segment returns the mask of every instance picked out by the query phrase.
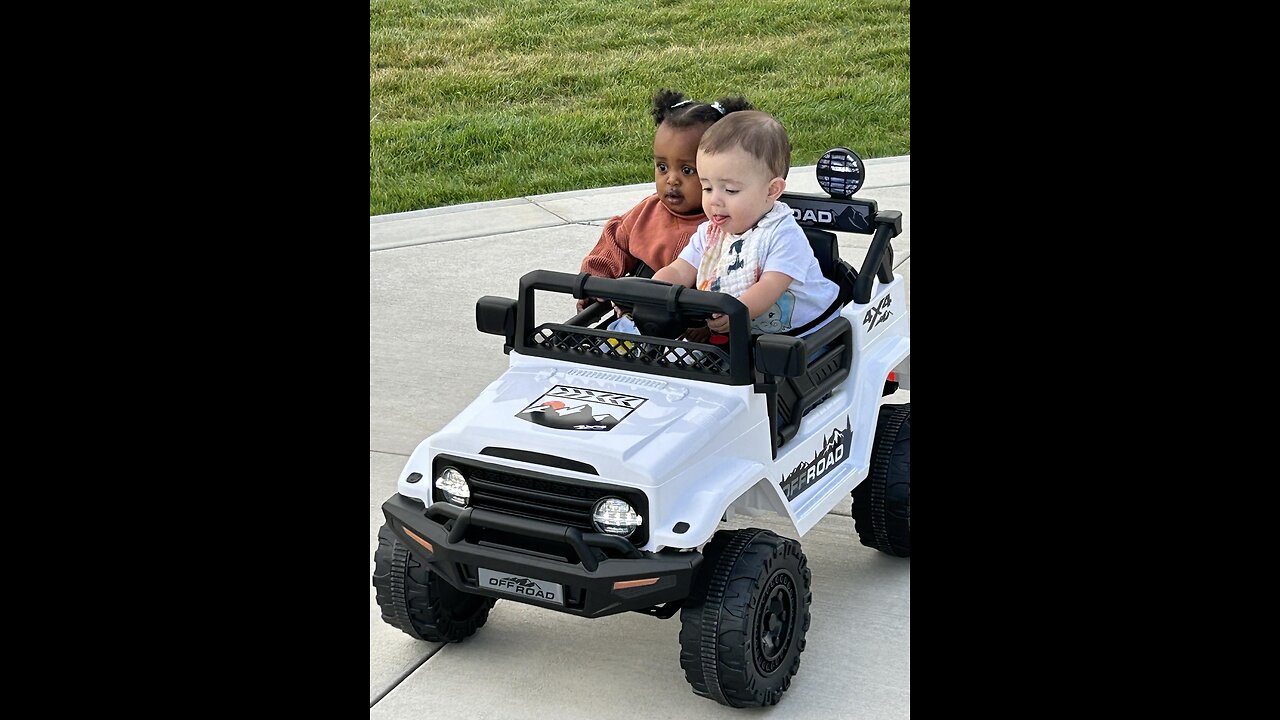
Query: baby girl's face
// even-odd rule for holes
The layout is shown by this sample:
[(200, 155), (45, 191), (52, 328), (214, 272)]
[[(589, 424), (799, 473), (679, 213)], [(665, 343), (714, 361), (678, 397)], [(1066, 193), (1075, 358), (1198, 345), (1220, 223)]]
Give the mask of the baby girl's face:
[(684, 214), (699, 213), (702, 209), (702, 197), (696, 165), (697, 147), (703, 133), (709, 125), (702, 124), (684, 128), (674, 128), (664, 123), (657, 128), (653, 145), (656, 191), (666, 206), (675, 213)]

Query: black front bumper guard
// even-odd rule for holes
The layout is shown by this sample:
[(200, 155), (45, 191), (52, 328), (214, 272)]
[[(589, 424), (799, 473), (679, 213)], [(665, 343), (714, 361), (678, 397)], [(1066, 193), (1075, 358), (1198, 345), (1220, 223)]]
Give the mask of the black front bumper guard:
[[(667, 554), (642, 552), (621, 537), (597, 533), (586, 533), (572, 526), (515, 516), (477, 508), (462, 508), (440, 501), (424, 509), (419, 501), (396, 494), (381, 505), (389, 527), (418, 558), (459, 591), (521, 602), (586, 617), (599, 617), (633, 610), (668, 618), (675, 608), (665, 612), (655, 607), (687, 598), (703, 556), (696, 551)], [(468, 530), (475, 527), (567, 544), (579, 562), (559, 561), (508, 549), (466, 541)], [(479, 568), (563, 585), (564, 604), (487, 587), (479, 583)], [(593, 548), (615, 551), (625, 557), (598, 559)], [(616, 588), (614, 584), (645, 580), (646, 584)]]

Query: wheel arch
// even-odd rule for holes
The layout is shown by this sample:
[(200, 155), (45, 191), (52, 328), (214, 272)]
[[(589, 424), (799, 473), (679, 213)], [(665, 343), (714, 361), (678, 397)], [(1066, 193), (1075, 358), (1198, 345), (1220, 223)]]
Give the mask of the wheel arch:
[[(709, 540), (719, 527), (722, 517), (731, 512), (755, 516), (772, 510), (786, 519), (794, 526), (794, 520), (781, 494), (781, 489), (767, 477), (765, 468), (761, 463), (740, 458), (703, 460), (664, 486), (653, 498), (654, 516), (662, 518), (663, 527), (651, 527), (650, 542), (655, 546), (686, 548), (698, 547)], [(682, 534), (674, 530), (683, 522), (688, 527)], [(715, 482), (694, 479), (699, 477), (719, 479)]]

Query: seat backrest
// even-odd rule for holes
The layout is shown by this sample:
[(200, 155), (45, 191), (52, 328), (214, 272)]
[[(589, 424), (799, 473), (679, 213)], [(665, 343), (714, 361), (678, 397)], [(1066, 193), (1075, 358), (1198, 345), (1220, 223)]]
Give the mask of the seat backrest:
[(833, 278), (832, 272), (835, 265), (840, 259), (839, 254), (838, 239), (835, 233), (811, 227), (805, 227), (803, 230), (818, 261), (824, 277)]
[(835, 233), (811, 227), (804, 227), (803, 229), (822, 271), (823, 275), (834, 282), (840, 287), (839, 302), (841, 306), (846, 305), (853, 296), (853, 287), (858, 272), (840, 259), (839, 252), (838, 239)]

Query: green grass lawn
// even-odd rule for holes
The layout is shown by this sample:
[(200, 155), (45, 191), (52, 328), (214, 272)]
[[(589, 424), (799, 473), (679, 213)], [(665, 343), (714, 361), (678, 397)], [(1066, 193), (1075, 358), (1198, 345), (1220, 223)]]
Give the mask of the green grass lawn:
[(569, 0), (370, 0), (370, 215), (470, 202), (653, 181), (651, 97), (658, 88), (672, 88), (702, 102), (737, 93), (779, 118), (788, 129), (793, 149), (792, 165), (812, 165), (830, 147), (847, 146), (866, 158), (910, 154), (910, 4), (908, 0), (741, 0), (726, 2), (658, 0), (607, 1)]

